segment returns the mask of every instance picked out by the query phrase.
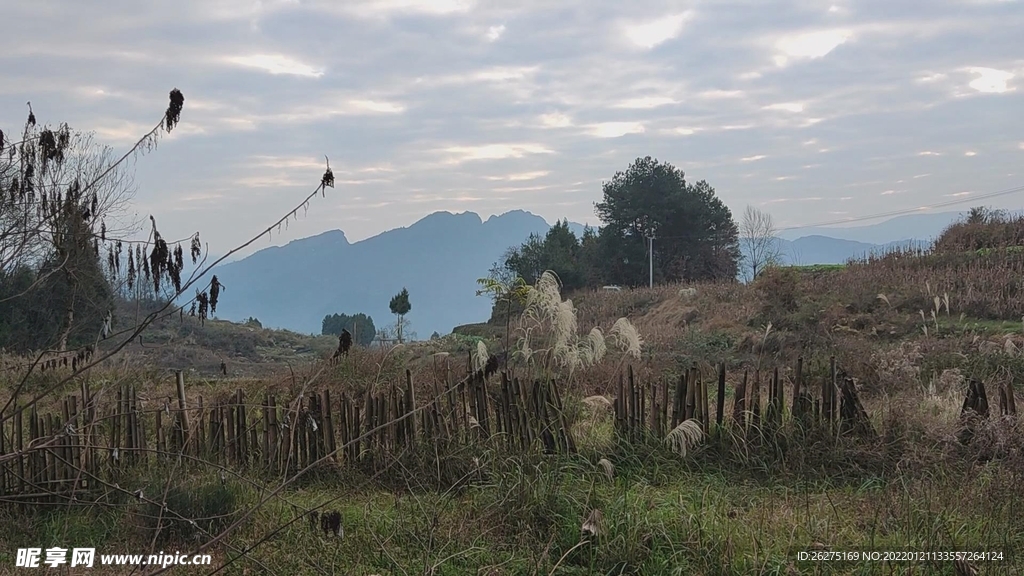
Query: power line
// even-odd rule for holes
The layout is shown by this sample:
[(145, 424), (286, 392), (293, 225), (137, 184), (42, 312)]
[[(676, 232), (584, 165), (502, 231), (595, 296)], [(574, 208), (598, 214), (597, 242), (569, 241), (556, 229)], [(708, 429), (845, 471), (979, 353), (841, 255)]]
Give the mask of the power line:
[[(1015, 187), (964, 198), (911, 208), (891, 211), (858, 217), (783, 227), (777, 228), (778, 232), (797, 229), (830, 226), (851, 223), (916, 213), (925, 210), (946, 207), (1018, 193), (1024, 192), (1024, 184)], [(696, 233), (682, 235), (670, 236), (662, 236), (658, 239), (680, 239), (696, 237)]]
[(910, 214), (928, 209), (951, 206), (1020, 192), (1024, 191), (1024, 185), (971, 197), (970, 197), (923, 206), (919, 206), (915, 208), (897, 210), (888, 212), (865, 216), (831, 221), (813, 224), (790, 226), (779, 228), (779, 231), (791, 230), (795, 229), (826, 226), (877, 219), (882, 218)]

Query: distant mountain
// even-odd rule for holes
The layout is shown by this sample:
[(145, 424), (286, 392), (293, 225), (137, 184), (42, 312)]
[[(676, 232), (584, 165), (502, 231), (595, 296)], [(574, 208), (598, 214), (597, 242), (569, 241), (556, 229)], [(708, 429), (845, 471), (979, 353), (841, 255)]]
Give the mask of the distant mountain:
[[(821, 236), (870, 244), (882, 245), (907, 240), (931, 241), (940, 234), (949, 225), (968, 213), (967, 211), (959, 212), (926, 213), (905, 215), (892, 218), (876, 224), (845, 227), (813, 227), (799, 228), (782, 231), (778, 237), (787, 240), (794, 240), (810, 236)], [(1021, 215), (1024, 211), (1007, 211), (1011, 215)]]
[(844, 263), (852, 258), (861, 258), (872, 254), (883, 253), (895, 248), (914, 247), (926, 247), (930, 245), (929, 241), (916, 240), (910, 239), (880, 244), (861, 242), (819, 235), (811, 235), (792, 240), (779, 239), (780, 247), (785, 264), (798, 265), (827, 264), (835, 264)]
[[(390, 299), (404, 287), (409, 290), (412, 309), (407, 318), (420, 339), (429, 337), (432, 332), (447, 333), (456, 325), (477, 322), (490, 316), (491, 304), (488, 298), (475, 296), (477, 278), (486, 276), (492, 264), (510, 247), (526, 240), (531, 233), (545, 234), (551, 227), (542, 217), (518, 209), (483, 221), (476, 213), (436, 212), (405, 228), (400, 228), (351, 244), (340, 229), (291, 242), (284, 246), (263, 249), (245, 258), (217, 267), (216, 274), (226, 288), (216, 314), (220, 318), (239, 321), (254, 315), (267, 327), (286, 328), (305, 333), (319, 333), (323, 316), (335, 313), (367, 313), (379, 327), (395, 322), (388, 306)], [(581, 234), (583, 226), (570, 222), (570, 227)]]

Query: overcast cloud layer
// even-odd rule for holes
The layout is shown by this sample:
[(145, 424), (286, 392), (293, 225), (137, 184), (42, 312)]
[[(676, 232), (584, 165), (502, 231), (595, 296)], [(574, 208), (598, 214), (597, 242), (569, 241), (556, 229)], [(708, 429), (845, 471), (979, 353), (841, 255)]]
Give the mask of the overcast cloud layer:
[[(179, 87), (186, 97), (181, 126), (137, 165), (138, 211), (155, 214), (165, 235), (179, 237), (198, 229), (218, 253), (271, 223), (317, 185), (328, 155), (338, 184), (273, 243), (341, 227), (353, 241), (411, 223), (434, 210), (475, 211), (485, 217), (520, 207), (546, 217), (594, 223), (593, 204), (601, 196), (601, 183), (639, 156), (651, 155), (683, 169), (688, 179), (709, 181), (735, 213), (751, 203), (771, 212), (782, 226), (817, 223), (955, 200), (1024, 185), (1024, 1), (1003, 0), (625, 2), (601, 0), (487, 2), (468, 0), (270, 0), (78, 1), (2, 0), (0, 14), (5, 41), (0, 53), (0, 128), (19, 131), (30, 99), (38, 118), (96, 132), (97, 139), (122, 151), (160, 119), (170, 88)], [(1023, 193), (984, 202), (994, 206), (1021, 207)]]

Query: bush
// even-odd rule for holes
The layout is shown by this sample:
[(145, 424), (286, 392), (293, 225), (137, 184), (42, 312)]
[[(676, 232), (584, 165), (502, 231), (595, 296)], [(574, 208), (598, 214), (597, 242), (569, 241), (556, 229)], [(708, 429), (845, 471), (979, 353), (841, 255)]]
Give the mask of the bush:
[(918, 364), (923, 357), (918, 345), (908, 342), (903, 342), (897, 347), (890, 349), (877, 351), (871, 355), (871, 364), (875, 366), (876, 384), (879, 390), (890, 393), (910, 387), (916, 388), (920, 383), (920, 368)]
[(800, 291), (799, 286), (799, 273), (794, 269), (787, 267), (773, 267), (764, 271), (753, 284), (762, 304), (762, 312), (769, 320), (774, 322), (786, 315), (796, 311), (799, 306)]
[(166, 509), (162, 511), (159, 502), (164, 494), (164, 482), (153, 480), (144, 493), (149, 500), (143, 504), (141, 513), (144, 527), (148, 533), (148, 539), (155, 537), (160, 543), (192, 541), (197, 538), (205, 539), (216, 534), (229, 525), (239, 510), (239, 499), (235, 489), (230, 485), (220, 482), (206, 482), (196, 487), (178, 485), (172, 486), (167, 490), (164, 502)]
[(678, 359), (680, 367), (689, 367), (691, 362), (701, 360), (713, 363), (729, 360), (733, 349), (736, 345), (736, 338), (728, 332), (721, 330), (704, 330), (694, 327), (690, 327), (684, 333), (680, 339), (678, 347), (682, 354)]

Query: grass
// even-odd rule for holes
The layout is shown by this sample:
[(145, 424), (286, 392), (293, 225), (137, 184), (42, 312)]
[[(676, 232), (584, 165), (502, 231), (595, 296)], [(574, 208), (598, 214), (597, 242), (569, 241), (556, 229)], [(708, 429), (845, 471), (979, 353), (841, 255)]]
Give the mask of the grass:
[[(260, 545), (226, 570), (229, 575), (268, 571), (299, 574), (794, 574), (814, 570), (821, 574), (872, 574), (878, 568), (861, 563), (800, 563), (796, 552), (824, 545), (834, 550), (995, 550), (1024, 554), (1024, 518), (1016, 512), (1016, 487), (1021, 475), (997, 463), (947, 466), (936, 462), (892, 475), (853, 475), (838, 482), (824, 474), (801, 478), (750, 475), (751, 464), (719, 459), (713, 440), (689, 459), (682, 459), (653, 444), (617, 447), (609, 456), (616, 466), (616, 478), (609, 480), (588, 452), (572, 458), (508, 457), (483, 450), (480, 478), (464, 490), (441, 492), (419, 488), (411, 471), (394, 471), (407, 480), (407, 490), (385, 491), (362, 479), (350, 478), (340, 485), (319, 484), (292, 490), (263, 509), (229, 541), (239, 549)], [(0, 555), (0, 564), (14, 560), (2, 556), (21, 546), (94, 545), (108, 554), (148, 548), (150, 534), (137, 531), (145, 507), (130, 504), (93, 510), (55, 510), (34, 515), (30, 523), (14, 510), (5, 509), (2, 537), (10, 545)], [(241, 503), (258, 498), (258, 487), (235, 482), (195, 493), (189, 506), (200, 515), (222, 510), (225, 490)], [(326, 504), (341, 513), (344, 536), (338, 540), (310, 528), (300, 511)], [(584, 538), (580, 527), (596, 508), (603, 518), (597, 537)], [(181, 475), (182, 485), (220, 486), (215, 477), (195, 478), (194, 472)], [(954, 574), (949, 564), (918, 567), (928, 574)], [(1012, 574), (1009, 561), (989, 566), (1004, 569), (985, 572)], [(846, 448), (840, 446), (821, 456), (844, 457)], [(236, 554), (223, 549), (216, 554), (222, 562)]]
[(813, 265), (806, 265), (790, 266), (795, 270), (802, 273), (813, 274), (818, 273), (839, 271), (845, 269), (847, 265), (845, 264), (815, 264)]

